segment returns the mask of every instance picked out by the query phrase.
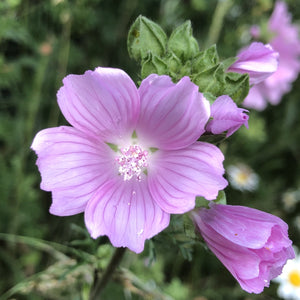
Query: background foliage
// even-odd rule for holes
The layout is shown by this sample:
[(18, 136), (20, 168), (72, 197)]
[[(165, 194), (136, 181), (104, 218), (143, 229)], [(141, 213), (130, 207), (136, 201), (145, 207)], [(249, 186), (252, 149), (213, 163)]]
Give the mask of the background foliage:
[[(86, 70), (101, 66), (117, 67), (123, 69), (137, 82), (140, 78), (138, 66), (128, 55), (126, 42), (128, 30), (133, 21), (141, 14), (160, 24), (169, 36), (175, 27), (190, 19), (201, 51), (217, 42), (219, 55), (224, 58), (234, 56), (238, 49), (250, 42), (249, 26), (269, 17), (274, 3), (270, 0), (233, 1), (221, 24), (210, 27), (218, 0), (1, 0), (0, 5), (0, 189), (1, 193), (0, 210), (0, 294), (3, 299), (86, 299), (95, 268), (105, 268), (113, 250), (106, 237), (93, 241), (86, 232), (82, 215), (63, 218), (51, 215), (47, 212), (51, 202), (51, 195), (39, 189), (40, 178), (35, 163), (36, 156), (29, 148), (35, 134), (41, 129), (66, 123), (59, 111), (56, 101), (56, 92), (61, 85), (62, 78), (69, 73), (81, 74)], [(195, 236), (191, 224), (181, 217), (173, 216), (172, 224), (168, 229), (147, 243), (142, 256), (127, 252), (121, 268), (105, 291), (103, 299), (266, 299), (277, 299), (275, 282), (260, 295), (250, 295), (242, 291), (233, 278), (217, 259), (203, 247), (200, 239)], [(253, 192), (243, 192), (235, 190), (229, 186), (226, 190), (228, 203), (244, 205), (261, 209), (279, 216), (290, 225), (290, 238), (300, 247), (300, 167), (300, 128), (299, 124), (300, 104), (300, 83), (298, 78), (291, 93), (285, 95), (281, 103), (260, 113), (251, 111), (248, 131), (243, 128), (221, 145), (226, 157), (225, 166), (240, 162), (248, 164), (260, 177), (259, 188)], [(288, 4), (295, 20), (300, 20), (300, 2), (289, 0)], [(214, 30), (220, 25), (221, 34)]]

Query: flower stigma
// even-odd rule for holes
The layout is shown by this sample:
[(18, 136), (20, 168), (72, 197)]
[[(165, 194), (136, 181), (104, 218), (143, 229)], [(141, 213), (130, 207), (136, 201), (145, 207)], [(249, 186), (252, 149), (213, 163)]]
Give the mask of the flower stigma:
[(130, 180), (132, 177), (136, 176), (137, 180), (141, 182), (141, 174), (148, 165), (147, 161), (149, 152), (147, 150), (143, 150), (140, 146), (136, 145), (130, 145), (129, 147), (125, 147), (120, 149), (120, 151), (121, 155), (117, 156), (116, 160), (119, 166), (118, 170), (120, 175), (124, 175), (123, 176), (124, 181)]

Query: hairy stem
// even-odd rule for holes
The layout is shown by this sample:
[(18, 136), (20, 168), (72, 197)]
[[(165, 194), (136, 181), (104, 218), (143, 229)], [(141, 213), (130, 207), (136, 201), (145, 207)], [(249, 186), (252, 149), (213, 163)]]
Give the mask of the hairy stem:
[(112, 276), (116, 268), (117, 268), (121, 261), (126, 251), (126, 248), (117, 248), (109, 263), (109, 264), (102, 277), (100, 278), (99, 278), (96, 273), (94, 283), (91, 289), (89, 297), (89, 300), (95, 300), (100, 299), (100, 295), (101, 293)]

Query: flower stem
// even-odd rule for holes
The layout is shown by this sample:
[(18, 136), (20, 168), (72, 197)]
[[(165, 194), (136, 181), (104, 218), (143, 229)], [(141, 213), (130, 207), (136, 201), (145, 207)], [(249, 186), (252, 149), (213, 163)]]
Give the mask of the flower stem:
[(116, 268), (117, 268), (121, 261), (126, 251), (126, 248), (120, 248), (116, 249), (114, 254), (111, 259), (106, 270), (101, 278), (98, 277), (96, 273), (95, 277), (94, 282), (90, 292), (89, 299), (89, 300), (93, 300), (100, 299), (100, 295), (101, 293), (112, 276)]
[(225, 16), (230, 8), (233, 4), (233, 0), (219, 0), (216, 9), (215, 9), (211, 25), (209, 30), (208, 37), (206, 43), (206, 47), (208, 47), (214, 44), (218, 41), (221, 30), (223, 25), (223, 21)]

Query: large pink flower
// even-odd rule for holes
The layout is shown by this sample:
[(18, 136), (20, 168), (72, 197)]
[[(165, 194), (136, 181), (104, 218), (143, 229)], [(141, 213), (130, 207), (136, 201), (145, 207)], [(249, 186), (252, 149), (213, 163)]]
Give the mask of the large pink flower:
[(292, 242), (288, 237), (288, 228), (287, 224), (277, 217), (272, 215), (252, 208), (237, 206), (213, 204), (210, 209), (202, 209), (192, 213), (192, 217), (203, 238), (210, 249), (220, 260), (236, 279), (244, 290), (250, 293), (261, 293), (265, 286), (269, 286), (270, 280), (278, 276), (282, 271), (282, 269), (288, 259), (294, 258), (295, 254), (292, 246)]
[(63, 81), (64, 85), (58, 92), (58, 103), (63, 114), (72, 127), (64, 126), (42, 130), (36, 136), (31, 147), (38, 155), (37, 164), (42, 176), (41, 188), (52, 193), (53, 201), (49, 211), (54, 215), (65, 216), (84, 212), (86, 225), (92, 237), (96, 238), (102, 235), (107, 235), (115, 247), (127, 247), (138, 253), (143, 250), (145, 241), (158, 233), (168, 226), (170, 213), (181, 214), (194, 208), (196, 195), (202, 196), (209, 200), (216, 198), (218, 191), (226, 186), (227, 182), (223, 177), (224, 170), (222, 163), (224, 158), (220, 150), (214, 145), (196, 141), (202, 133), (210, 115), (209, 103), (198, 91), (198, 87), (185, 77), (175, 84), (166, 76), (151, 75), (143, 80), (139, 89), (125, 72), (118, 69), (98, 68), (94, 71), (88, 71), (83, 75), (69, 75)]
[(273, 37), (269, 42), (273, 49), (279, 53), (279, 62), (277, 71), (261, 83), (252, 87), (249, 94), (243, 103), (245, 107), (253, 108), (257, 110), (264, 110), (268, 102), (276, 106), (281, 100), (282, 96), (290, 91), (292, 86), (293, 81), (297, 78), (300, 71), (300, 44), (299, 31), (297, 26), (292, 24), (291, 16), (288, 10), (286, 3), (282, 1), (277, 1), (275, 7), (268, 24), (268, 30)]

